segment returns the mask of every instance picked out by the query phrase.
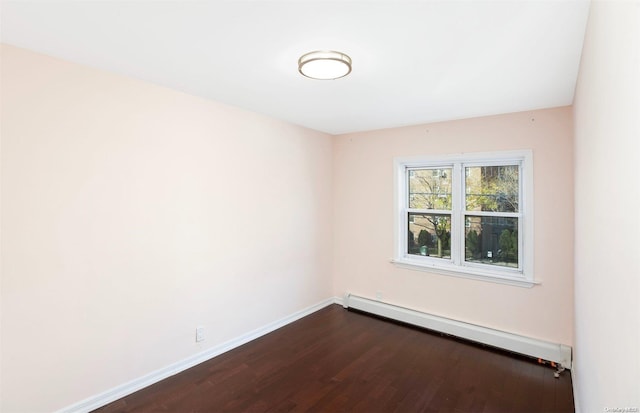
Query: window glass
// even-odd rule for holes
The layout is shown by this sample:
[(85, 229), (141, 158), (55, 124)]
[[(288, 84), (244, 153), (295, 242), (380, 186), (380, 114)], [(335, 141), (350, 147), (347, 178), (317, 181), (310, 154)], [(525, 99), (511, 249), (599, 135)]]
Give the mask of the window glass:
[(465, 206), (467, 211), (518, 212), (519, 205), (519, 167), (515, 165), (509, 165), (505, 166), (489, 166), (465, 167)]
[(518, 218), (508, 217), (474, 216), (465, 216), (465, 261), (507, 267), (511, 267), (518, 268), (518, 240)]
[(423, 209), (450, 210), (452, 205), (451, 192), (451, 168), (432, 168), (428, 169), (412, 169), (408, 170), (409, 208), (414, 209)]
[(434, 257), (439, 258), (451, 258), (451, 216), (444, 214), (423, 214), (409, 213), (408, 236), (408, 254)]

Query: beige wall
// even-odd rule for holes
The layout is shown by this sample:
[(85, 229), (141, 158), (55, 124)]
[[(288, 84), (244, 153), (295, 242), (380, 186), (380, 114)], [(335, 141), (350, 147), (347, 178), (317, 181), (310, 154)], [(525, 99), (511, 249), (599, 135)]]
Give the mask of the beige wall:
[[(334, 290), (337, 296), (348, 292), (372, 298), (380, 291), (385, 301), (443, 316), (546, 340), (573, 345), (573, 195), (572, 124), (571, 107), (560, 108), (345, 135), (334, 138), (334, 255), (333, 262)], [(397, 268), (389, 262), (393, 255), (393, 157), (509, 150), (532, 149), (534, 161), (535, 211), (535, 278), (543, 284), (530, 289)]]
[(576, 181), (575, 274), (576, 334), (574, 386), (580, 411), (586, 412), (602, 412), (606, 408), (640, 407), (640, 237), (640, 172), (640, 2), (606, 2), (594, 1), (591, 6), (574, 107), (575, 119), (575, 173)]
[[(49, 411), (62, 408), (258, 328), (330, 297), (331, 185), (331, 138), (324, 134), (145, 83), (50, 58), (8, 46), (2, 46), (2, 339), (3, 411)], [(207, 340), (201, 344), (194, 343), (195, 326), (205, 325)]]

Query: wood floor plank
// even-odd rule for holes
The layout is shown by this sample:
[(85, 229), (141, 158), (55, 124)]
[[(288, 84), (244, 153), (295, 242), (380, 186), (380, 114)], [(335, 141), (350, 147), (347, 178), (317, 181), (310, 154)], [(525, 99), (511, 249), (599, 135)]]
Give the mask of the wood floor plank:
[(330, 306), (269, 334), (96, 410), (100, 413), (129, 412), (449, 412), (457, 413), (474, 412), (574, 412), (571, 375), (565, 372), (559, 379), (553, 378), (553, 370), (532, 360), (450, 337), (347, 310), (339, 306)]

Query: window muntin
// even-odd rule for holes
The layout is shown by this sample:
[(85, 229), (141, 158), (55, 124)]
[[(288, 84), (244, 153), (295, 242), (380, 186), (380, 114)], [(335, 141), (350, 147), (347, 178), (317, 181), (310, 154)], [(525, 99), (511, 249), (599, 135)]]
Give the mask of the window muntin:
[(486, 278), (496, 278), (498, 282), (513, 280), (512, 284), (533, 286), (532, 247), (533, 242), (531, 218), (526, 218), (532, 209), (532, 171), (531, 150), (501, 153), (456, 155), (425, 159), (396, 160), (396, 179), (399, 186), (396, 220), (397, 230), (395, 262), (405, 266), (422, 268), (448, 274)]

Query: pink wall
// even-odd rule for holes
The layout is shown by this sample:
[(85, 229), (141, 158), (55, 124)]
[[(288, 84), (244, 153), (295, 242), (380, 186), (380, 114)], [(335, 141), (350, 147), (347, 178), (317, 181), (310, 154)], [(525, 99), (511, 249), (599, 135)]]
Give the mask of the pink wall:
[[(177, 362), (331, 297), (330, 267), (331, 215), (331, 136), (149, 84), (2, 45), (2, 294), (1, 298), (3, 395), (0, 410), (8, 412), (27, 411), (54, 411)], [(207, 341), (195, 344), (195, 326), (204, 325)]]
[[(373, 298), (380, 292), (384, 301), (443, 316), (567, 345), (573, 345), (573, 199), (572, 116), (571, 107), (559, 108), (353, 134), (334, 137), (334, 220), (333, 279), (335, 295), (340, 296), (347, 292)], [(397, 268), (389, 262), (393, 255), (393, 157), (509, 150), (532, 149), (534, 161), (535, 224), (535, 279), (543, 284), (530, 289)]]
[(575, 342), (574, 387), (580, 412), (601, 412), (608, 408), (640, 407), (640, 221), (638, 217), (640, 202), (640, 70), (640, 2), (595, 2), (591, 4), (575, 100), (575, 201), (576, 205), (575, 244)]

